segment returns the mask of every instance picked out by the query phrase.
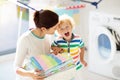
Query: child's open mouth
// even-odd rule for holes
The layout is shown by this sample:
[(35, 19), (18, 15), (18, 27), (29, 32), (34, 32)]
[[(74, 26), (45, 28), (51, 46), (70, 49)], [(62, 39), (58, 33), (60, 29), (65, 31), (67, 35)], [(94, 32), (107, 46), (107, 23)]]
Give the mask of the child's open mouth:
[(70, 34), (69, 32), (65, 33), (64, 35), (68, 37)]

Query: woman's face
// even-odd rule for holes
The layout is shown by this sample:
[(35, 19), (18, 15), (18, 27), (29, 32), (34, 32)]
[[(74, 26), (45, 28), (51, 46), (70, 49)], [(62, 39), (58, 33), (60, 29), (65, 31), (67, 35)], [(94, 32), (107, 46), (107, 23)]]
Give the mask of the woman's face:
[(50, 35), (54, 34), (55, 31), (58, 25), (57, 23), (56, 25), (48, 29), (46, 29), (46, 34), (52, 34)]
[(58, 30), (58, 32), (61, 36), (67, 40), (70, 40), (72, 35), (72, 27), (69, 22), (65, 22), (63, 23), (59, 26), (57, 30)]

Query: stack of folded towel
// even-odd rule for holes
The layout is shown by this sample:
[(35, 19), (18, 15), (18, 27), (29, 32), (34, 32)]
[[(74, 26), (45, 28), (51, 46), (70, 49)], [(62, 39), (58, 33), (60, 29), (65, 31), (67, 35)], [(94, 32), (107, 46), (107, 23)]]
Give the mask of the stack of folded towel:
[[(67, 70), (75, 66), (72, 58), (70, 56), (69, 57), (67, 53), (63, 53), (61, 54), (56, 55), (52, 54), (43, 55), (35, 56), (31, 57), (30, 60), (31, 67), (35, 69), (43, 70), (46, 77), (52, 75), (61, 71)], [(29, 66), (30, 68), (30, 65)]]

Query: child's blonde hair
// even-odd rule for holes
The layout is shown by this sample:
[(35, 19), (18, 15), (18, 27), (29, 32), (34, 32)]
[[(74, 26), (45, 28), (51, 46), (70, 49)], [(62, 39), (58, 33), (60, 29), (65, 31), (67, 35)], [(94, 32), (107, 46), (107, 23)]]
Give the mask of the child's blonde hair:
[(67, 22), (71, 25), (72, 29), (75, 25), (75, 23), (72, 17), (67, 15), (68, 14), (64, 14), (60, 16), (59, 19), (59, 23), (58, 27), (61, 27), (62, 24), (66, 22)]

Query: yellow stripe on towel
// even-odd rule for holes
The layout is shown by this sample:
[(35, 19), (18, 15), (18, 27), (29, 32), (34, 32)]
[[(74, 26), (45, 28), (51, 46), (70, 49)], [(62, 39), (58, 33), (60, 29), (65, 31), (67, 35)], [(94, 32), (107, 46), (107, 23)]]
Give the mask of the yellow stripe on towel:
[(45, 55), (40, 55), (40, 57), (43, 61), (49, 68), (53, 67), (53, 66)]

